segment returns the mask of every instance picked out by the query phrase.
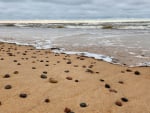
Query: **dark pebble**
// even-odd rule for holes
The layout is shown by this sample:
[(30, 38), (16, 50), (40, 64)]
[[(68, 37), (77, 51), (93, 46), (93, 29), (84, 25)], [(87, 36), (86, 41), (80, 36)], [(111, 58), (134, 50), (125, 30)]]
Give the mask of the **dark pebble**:
[(110, 88), (110, 85), (109, 84), (105, 84), (105, 88)]
[(125, 70), (128, 72), (132, 72), (132, 70), (128, 69)]
[(49, 64), (45, 64), (45, 66), (49, 66)]
[(72, 80), (72, 77), (66, 77), (67, 80)]
[(14, 60), (14, 62), (17, 62), (17, 60)]
[(43, 71), (44, 74), (47, 74), (47, 71)]
[(68, 73), (69, 73), (69, 70), (66, 70), (63, 72)]
[(2, 77), (5, 78), (10, 78), (10, 75), (8, 74), (6, 74)]
[(11, 85), (7, 85), (3, 88), (7, 89), (11, 89), (13, 87)]
[(36, 67), (32, 67), (32, 69), (36, 69)]
[(49, 103), (50, 101), (48, 98), (44, 100), (46, 103)]
[(140, 72), (139, 71), (135, 71), (134, 74), (136, 75), (140, 75)]
[(122, 106), (122, 103), (120, 101), (116, 101), (115, 104), (118, 106)]
[(47, 76), (43, 74), (42, 73), (41, 78), (46, 79), (47, 77)]
[(124, 97), (123, 97), (120, 99), (124, 102), (128, 102), (128, 99)]
[(80, 107), (87, 107), (87, 104), (85, 103), (80, 103)]
[(71, 64), (73, 62), (69, 61), (68, 60), (67, 64)]
[(110, 92), (116, 93), (118, 92), (114, 89), (109, 89)]
[(123, 84), (125, 83), (122, 81), (118, 81), (118, 83)]
[(19, 96), (22, 98), (26, 98), (27, 96), (27, 94), (23, 93), (22, 92)]
[(17, 65), (22, 65), (19, 63), (17, 63)]
[(102, 82), (104, 82), (104, 80), (102, 79), (99, 80)]
[(75, 82), (79, 82), (79, 80), (75, 80)]
[(64, 110), (65, 113), (70, 113), (71, 111), (71, 109), (66, 107)]
[(19, 72), (18, 71), (14, 71), (14, 74), (18, 74)]
[(86, 72), (93, 73), (94, 73), (93, 70), (87, 69)]

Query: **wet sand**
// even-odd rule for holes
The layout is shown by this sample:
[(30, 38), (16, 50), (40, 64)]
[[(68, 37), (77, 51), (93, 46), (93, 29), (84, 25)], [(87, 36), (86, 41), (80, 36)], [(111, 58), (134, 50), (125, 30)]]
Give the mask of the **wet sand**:
[(150, 67), (137, 67), (131, 68), (118, 65), (114, 65), (103, 61), (85, 57), (81, 56), (74, 55), (58, 54), (50, 52), (50, 50), (38, 50), (30, 46), (21, 46), (13, 44), (4, 43), (0, 43), (0, 93), (0, 113), (150, 113), (150, 84)]

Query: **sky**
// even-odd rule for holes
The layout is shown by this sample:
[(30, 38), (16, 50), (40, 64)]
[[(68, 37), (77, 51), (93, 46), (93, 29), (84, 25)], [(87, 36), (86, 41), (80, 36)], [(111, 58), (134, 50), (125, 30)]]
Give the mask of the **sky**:
[(107, 19), (136, 18), (150, 18), (150, 0), (0, 0), (0, 20), (43, 20), (41, 19), (47, 20), (51, 19), (56, 20), (63, 20), (69, 19), (67, 20), (74, 19), (72, 20), (81, 19)]

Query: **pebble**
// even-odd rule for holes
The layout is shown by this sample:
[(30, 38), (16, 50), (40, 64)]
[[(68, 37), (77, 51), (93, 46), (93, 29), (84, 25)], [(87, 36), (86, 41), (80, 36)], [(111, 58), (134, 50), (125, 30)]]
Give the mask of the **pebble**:
[(47, 76), (43, 74), (42, 73), (41, 78), (46, 79), (47, 77)]
[(67, 113), (71, 113), (71, 109), (67, 107), (64, 109), (64, 112)]
[(88, 69), (87, 68), (86, 72), (93, 73), (94, 73), (92, 70)]
[(122, 103), (120, 101), (116, 101), (115, 104), (118, 106), (122, 106)]
[(99, 80), (102, 82), (104, 82), (104, 80), (102, 79)]
[(44, 102), (49, 103), (50, 101), (47, 97), (44, 101)]
[(73, 62), (69, 61), (68, 60), (67, 64), (71, 64)]
[(5, 78), (9, 78), (11, 76), (8, 74), (6, 74), (2, 77)]
[(47, 74), (47, 71), (43, 71), (44, 74)]
[(18, 71), (14, 71), (14, 74), (18, 74), (19, 72)]
[(123, 84), (125, 83), (122, 81), (118, 81), (118, 83)]
[(11, 85), (7, 85), (3, 88), (7, 89), (11, 89), (13, 87)]
[(23, 93), (22, 92), (19, 96), (22, 98), (26, 98), (27, 96), (27, 94)]
[(117, 92), (115, 89), (109, 89), (110, 92), (118, 93)]
[(87, 107), (87, 104), (85, 103), (80, 103), (80, 107)]
[(58, 83), (58, 81), (57, 80), (53, 78), (49, 78), (49, 82), (52, 83)]
[(36, 67), (32, 67), (32, 69), (36, 69)]
[(72, 80), (72, 77), (66, 77), (67, 80)]
[(124, 97), (123, 97), (120, 99), (124, 102), (128, 102), (128, 99)]
[(132, 70), (128, 69), (125, 70), (128, 72), (132, 72)]
[(69, 70), (65, 70), (64, 72), (69, 73)]
[(75, 82), (79, 82), (79, 80), (75, 80)]
[(139, 71), (135, 71), (134, 74), (136, 75), (140, 75), (140, 72)]
[(105, 88), (110, 88), (110, 85), (109, 84), (105, 84)]

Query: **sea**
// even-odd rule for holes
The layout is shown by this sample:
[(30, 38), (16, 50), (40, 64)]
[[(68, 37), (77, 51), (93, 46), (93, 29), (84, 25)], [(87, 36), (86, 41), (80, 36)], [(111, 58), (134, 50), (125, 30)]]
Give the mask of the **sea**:
[(48, 49), (56, 53), (77, 54), (105, 61), (110, 63), (117, 64), (125, 66), (133, 67), (138, 66), (150, 66), (150, 19), (125, 19), (123, 20), (36, 20), (14, 21), (0, 21), (0, 41), (2, 42), (15, 43), (19, 45), (31, 45), (38, 49)]

